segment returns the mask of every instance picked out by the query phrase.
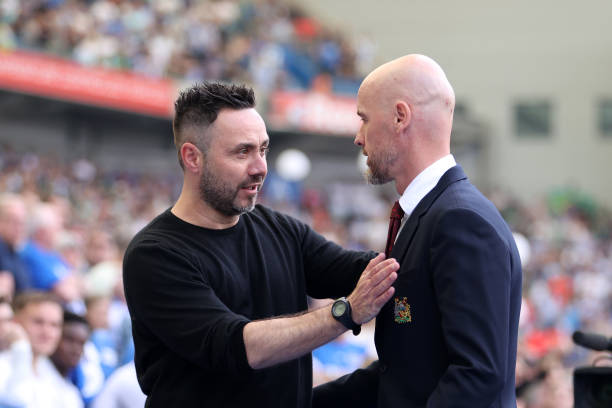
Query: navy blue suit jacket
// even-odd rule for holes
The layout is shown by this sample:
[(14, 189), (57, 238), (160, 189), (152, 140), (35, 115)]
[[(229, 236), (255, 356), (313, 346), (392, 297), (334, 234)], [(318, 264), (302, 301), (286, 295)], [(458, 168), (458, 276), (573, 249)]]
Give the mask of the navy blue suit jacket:
[(375, 339), (379, 360), (368, 368), (315, 388), (312, 406), (413, 407), (515, 408), (515, 370), (518, 324), (521, 300), (521, 266), (519, 256), (510, 230), (495, 207), (468, 180), (460, 165), (447, 170), (436, 186), (417, 206), (402, 229), (391, 254), (400, 264), (394, 296), (381, 310), (377, 317)]

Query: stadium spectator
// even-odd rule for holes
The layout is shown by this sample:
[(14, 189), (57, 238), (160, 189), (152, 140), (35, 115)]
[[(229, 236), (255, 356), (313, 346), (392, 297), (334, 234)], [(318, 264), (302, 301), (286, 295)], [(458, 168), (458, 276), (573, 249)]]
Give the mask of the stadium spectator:
[[(31, 283), (29, 273), (18, 252), (26, 237), (26, 207), (22, 198), (18, 194), (5, 193), (0, 194), (0, 271), (5, 271), (11, 274), (14, 288), (14, 291), (18, 293), (31, 287)], [(4, 295), (9, 295), (9, 293), (5, 293), (6, 289), (10, 284), (8, 277), (3, 277), (1, 287), (4, 288), (0, 293)]]
[(78, 303), (81, 299), (81, 283), (79, 277), (69, 269), (68, 265), (56, 250), (59, 235), (62, 230), (62, 221), (56, 207), (47, 203), (40, 203), (34, 208), (31, 219), (31, 230), (30, 239), (21, 252), (21, 256), (28, 268), (34, 287), (40, 290), (52, 291), (67, 303)]
[(92, 406), (94, 408), (113, 408), (136, 407), (140, 407), (145, 405), (146, 395), (142, 392), (138, 383), (134, 362), (130, 362), (119, 368), (109, 377), (102, 391), (95, 400)]
[(109, 310), (112, 299), (108, 296), (96, 296), (85, 299), (87, 309), (86, 318), (92, 330), (91, 336), (90, 340), (97, 350), (100, 357), (100, 362), (105, 378), (108, 378), (117, 366), (119, 357), (118, 354), (117, 340), (109, 328)]
[(64, 319), (61, 339), (58, 346), (51, 359), (55, 366), (62, 376), (73, 384), (79, 391), (85, 405), (89, 405), (100, 391), (104, 382), (104, 374), (97, 358), (92, 361), (84, 357), (84, 349), (92, 332), (86, 319), (69, 311), (64, 311)]
[(4, 8), (6, 22), (0, 35), (0, 43), (9, 48), (17, 47), (45, 51), (71, 58), (84, 65), (126, 69), (148, 76), (160, 77), (164, 76), (187, 80), (202, 79), (240, 80), (250, 83), (263, 92), (288, 87), (310, 88), (313, 78), (322, 73), (328, 73), (339, 83), (339, 87), (354, 92), (358, 83), (358, 75), (371, 69), (371, 44), (363, 41), (352, 45), (342, 34), (326, 28), (296, 5), (272, 0), (244, 2), (230, 1), (201, 2), (197, 1), (143, 1), (113, 0), (69, 1), (59, 0), (49, 1), (33, 0), (18, 2), (8, 2)]
[(76, 408), (84, 406), (75, 387), (61, 376), (49, 358), (56, 348), (60, 339), (63, 315), (62, 307), (59, 301), (52, 295), (40, 292), (25, 292), (15, 298), (15, 320), (18, 324), (11, 325), (9, 337), (10, 348), (0, 353), (0, 404), (29, 408), (43, 407), (48, 408)]
[(91, 231), (88, 236), (85, 247), (85, 251), (86, 259), (90, 268), (94, 267), (100, 263), (106, 261), (116, 261), (118, 249), (111, 234), (106, 231), (97, 229)]
[[(612, 218), (609, 210), (578, 192), (565, 189), (523, 204), (509, 192), (492, 191), (487, 194), (497, 206), (514, 231), (520, 232), (526, 239), (530, 257), (524, 265), (524, 287), (520, 331), (519, 361), (524, 361), (524, 370), (517, 364), (517, 375), (523, 371), (528, 382), (517, 402), (532, 408), (545, 395), (542, 389), (548, 387), (541, 376), (549, 370), (549, 358), (557, 362), (555, 378), (563, 377), (566, 384), (575, 366), (589, 364), (592, 356), (585, 350), (566, 346), (573, 329), (609, 334), (612, 330), (612, 294), (608, 286), (612, 280)], [(57, 203), (57, 196), (67, 201), (68, 210), (65, 224), (73, 243), (84, 243), (89, 231), (101, 229), (127, 241), (157, 213), (169, 207), (176, 199), (181, 182), (172, 174), (154, 178), (149, 174), (117, 170), (103, 171), (97, 163), (63, 159), (36, 152), (20, 153), (4, 145), (0, 151), (0, 193), (15, 195), (23, 202), (34, 203), (45, 200)], [(312, 225), (321, 233), (332, 234), (353, 249), (382, 249), (380, 238), (387, 229), (389, 198), (375, 197), (361, 185), (332, 185), (320, 190), (305, 189), (292, 200), (273, 199), (267, 181), (261, 198), (272, 204), (272, 208), (281, 209)], [(110, 318), (111, 326), (122, 327), (122, 333), (129, 333), (127, 326), (115, 324), (123, 319)], [(71, 2), (83, 8), (85, 3)], [(129, 344), (127, 336), (120, 344)], [(94, 360), (97, 353), (92, 344)], [(517, 378), (517, 387), (523, 382)], [(317, 373), (326, 376), (327, 371)]]

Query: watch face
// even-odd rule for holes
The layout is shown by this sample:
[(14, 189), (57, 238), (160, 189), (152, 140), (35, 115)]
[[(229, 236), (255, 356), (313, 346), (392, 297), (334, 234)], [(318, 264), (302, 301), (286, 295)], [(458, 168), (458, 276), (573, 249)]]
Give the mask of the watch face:
[(336, 316), (340, 316), (344, 314), (347, 308), (345, 303), (341, 302), (338, 302), (333, 305), (332, 311), (335, 317)]

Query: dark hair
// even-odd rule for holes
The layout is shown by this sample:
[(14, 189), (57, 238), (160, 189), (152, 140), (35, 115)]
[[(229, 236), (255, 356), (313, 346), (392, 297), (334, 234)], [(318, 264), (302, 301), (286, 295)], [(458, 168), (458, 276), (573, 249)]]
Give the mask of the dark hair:
[(186, 142), (194, 143), (197, 147), (205, 153), (208, 145), (206, 140), (187, 140), (184, 129), (191, 127), (207, 128), (216, 120), (219, 112), (225, 108), (237, 110), (255, 107), (255, 96), (252, 88), (241, 85), (226, 84), (215, 82), (202, 82), (182, 91), (175, 102), (175, 113), (173, 124), (174, 143), (177, 149), (179, 161), (181, 168), (185, 168), (180, 155), (180, 148)]
[(54, 303), (61, 307), (62, 307), (61, 301), (57, 296), (52, 293), (48, 292), (36, 291), (27, 291), (29, 292), (24, 292), (16, 296), (13, 303), (13, 308), (15, 313), (19, 312), (29, 305), (32, 304), (50, 303)]
[(82, 316), (74, 313), (67, 310), (64, 310), (64, 325), (74, 323), (82, 324), (86, 326), (87, 326), (88, 330), (90, 329), (90, 326), (88, 322), (85, 317)]

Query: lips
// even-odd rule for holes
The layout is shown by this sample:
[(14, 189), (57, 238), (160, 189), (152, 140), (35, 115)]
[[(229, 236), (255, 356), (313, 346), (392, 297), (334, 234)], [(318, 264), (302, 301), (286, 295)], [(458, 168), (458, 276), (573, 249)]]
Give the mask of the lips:
[(260, 191), (261, 187), (261, 183), (257, 183), (255, 184), (251, 184), (243, 186), (241, 188), (246, 190), (253, 191)]

